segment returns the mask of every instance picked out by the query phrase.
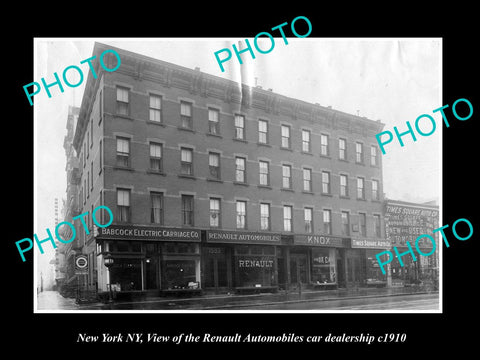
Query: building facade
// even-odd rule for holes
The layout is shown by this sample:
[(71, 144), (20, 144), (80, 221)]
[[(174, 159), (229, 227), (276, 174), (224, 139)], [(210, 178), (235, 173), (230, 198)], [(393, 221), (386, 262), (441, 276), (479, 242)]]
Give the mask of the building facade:
[[(382, 163), (374, 135), (383, 129), (382, 123), (288, 97), (257, 87), (251, 87), (204, 73), (113, 47), (121, 59), (121, 65), (115, 72), (105, 72), (97, 63), (95, 79), (89, 72), (73, 142), (79, 161), (78, 205), (81, 213), (92, 212), (99, 204), (110, 208), (114, 216), (112, 225), (104, 228), (95, 227), (91, 216), (86, 217), (87, 234), (80, 224), (77, 233), (79, 244), (90, 262), (85, 286), (103, 293), (111, 287), (118, 292), (147, 292), (158, 293), (198, 291), (211, 292), (254, 290), (269, 291), (300, 285), (317, 289), (369, 285), (386, 285), (388, 278), (380, 272), (374, 255), (382, 249), (391, 248), (384, 231)], [(116, 67), (116, 57), (109, 53), (103, 57), (107, 68)], [(92, 54), (98, 56), (112, 47), (96, 43)], [(108, 222), (109, 214), (100, 209), (96, 216), (103, 224)], [(108, 269), (105, 265), (106, 256), (113, 258), (115, 264)]]
[[(410, 253), (402, 257), (403, 267), (400, 263), (397, 256), (393, 260), (390, 266), (392, 282), (392, 286), (402, 286), (423, 283), (430, 283), (438, 287), (439, 267), (439, 242), (438, 233), (433, 233), (433, 230), (439, 228), (439, 208), (437, 205), (425, 203), (417, 203), (387, 199), (385, 202), (385, 213), (386, 235), (392, 246), (397, 247), (399, 254), (409, 251), (407, 241), (414, 251), (416, 262)], [(427, 237), (423, 238), (418, 241), (418, 249), (416, 245), (416, 239), (422, 234), (428, 234), (434, 238), (436, 250), (430, 256), (423, 256), (422, 254), (431, 254), (434, 245)], [(420, 250), (421, 254), (417, 251)]]

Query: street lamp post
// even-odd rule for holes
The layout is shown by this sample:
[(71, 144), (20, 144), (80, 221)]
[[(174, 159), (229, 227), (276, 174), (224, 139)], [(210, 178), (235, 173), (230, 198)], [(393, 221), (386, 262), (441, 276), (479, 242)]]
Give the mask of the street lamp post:
[(107, 267), (109, 276), (109, 298), (108, 302), (111, 303), (113, 302), (112, 292), (111, 283), (110, 269), (114, 264), (114, 258), (109, 254), (107, 254), (104, 258), (104, 265)]

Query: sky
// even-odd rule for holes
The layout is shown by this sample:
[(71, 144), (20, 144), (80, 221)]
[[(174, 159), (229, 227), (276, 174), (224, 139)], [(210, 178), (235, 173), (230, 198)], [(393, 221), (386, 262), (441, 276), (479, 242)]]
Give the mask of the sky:
[[(429, 137), (417, 136), (416, 143), (408, 136), (403, 137), (406, 146), (401, 147), (396, 139), (386, 147), (386, 153), (383, 157), (383, 175), (385, 196), (390, 199), (418, 202), (434, 200), (440, 201), (441, 192), (442, 126), (441, 115), (432, 111), (442, 106), (442, 41), (438, 38), (288, 38), (288, 44), (276, 37), (273, 51), (263, 55), (254, 49), (255, 59), (247, 52), (242, 55), (243, 65), (239, 64), (233, 53), (231, 61), (223, 63), (226, 71), (222, 73), (213, 53), (224, 48), (232, 49), (232, 44), (244, 43), (244, 38), (169, 39), (137, 38), (120, 39), (114, 38), (36, 38), (34, 42), (34, 81), (39, 83), (42, 77), (48, 84), (54, 81), (54, 71), (61, 77), (66, 66), (77, 65), (83, 70), (84, 79), (80, 86), (73, 88), (64, 85), (63, 93), (55, 86), (50, 89), (52, 97), (48, 98), (44, 90), (34, 97), (35, 129), (35, 209), (34, 230), (39, 236), (46, 235), (46, 227), (54, 231), (54, 199), (58, 198), (61, 205), (66, 190), (65, 153), (63, 146), (69, 104), (80, 107), (89, 65), (79, 63), (91, 56), (95, 41), (193, 69), (197, 67), (204, 72), (239, 82), (244, 71), (243, 82), (253, 86), (257, 84), (276, 93), (353, 114), (381, 121), (391, 133), (396, 125), (401, 133), (407, 129), (406, 120), (414, 126), (416, 118), (423, 114), (431, 115), (436, 121), (436, 131)], [(46, 247), (43, 256), (36, 249), (37, 272), (50, 273), (48, 262), (54, 255), (54, 250)], [(68, 79), (72, 84), (80, 82), (74, 71), (68, 71)], [(270, 40), (262, 39), (258, 46), (263, 50), (271, 47)], [(432, 128), (427, 122), (419, 125), (425, 133)], [(26, 106), (30, 105), (25, 97)]]

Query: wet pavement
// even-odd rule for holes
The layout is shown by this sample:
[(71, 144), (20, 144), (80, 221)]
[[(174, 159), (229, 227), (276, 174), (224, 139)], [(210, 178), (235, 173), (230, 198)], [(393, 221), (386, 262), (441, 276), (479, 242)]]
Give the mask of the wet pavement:
[(76, 304), (75, 299), (69, 298), (65, 298), (56, 291), (44, 291), (37, 294), (37, 310), (80, 310), (79, 306)]
[(427, 291), (420, 287), (405, 287), (401, 288), (362, 288), (314, 291), (289, 292), (281, 291), (271, 294), (233, 295), (235, 294), (205, 295), (187, 298), (149, 297), (141, 300), (116, 302), (108, 305), (100, 302), (88, 304), (76, 304), (74, 299), (66, 299), (56, 292), (46, 291), (38, 295), (38, 310), (82, 310), (86, 311), (105, 310), (205, 310), (299, 310), (372, 310), (397, 309), (438, 310), (439, 298), (438, 292)]

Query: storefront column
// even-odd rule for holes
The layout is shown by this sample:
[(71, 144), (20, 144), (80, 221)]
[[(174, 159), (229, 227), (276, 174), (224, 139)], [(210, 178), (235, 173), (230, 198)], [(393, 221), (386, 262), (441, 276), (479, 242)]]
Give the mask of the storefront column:
[(290, 270), (291, 272), (290, 265), (290, 247), (286, 246), (288, 247), (285, 247), (285, 252), (284, 256), (285, 262), (284, 267), (285, 265), (285, 280), (286, 282), (285, 287), (287, 291), (289, 290), (289, 286), (291, 283), (291, 277)]

